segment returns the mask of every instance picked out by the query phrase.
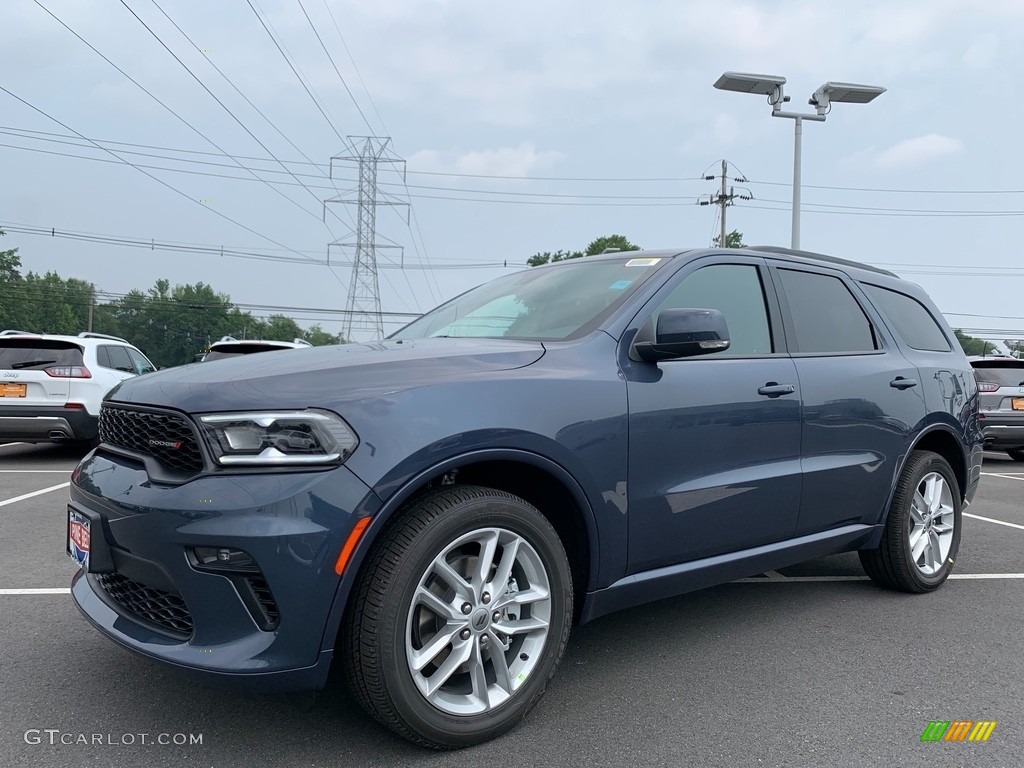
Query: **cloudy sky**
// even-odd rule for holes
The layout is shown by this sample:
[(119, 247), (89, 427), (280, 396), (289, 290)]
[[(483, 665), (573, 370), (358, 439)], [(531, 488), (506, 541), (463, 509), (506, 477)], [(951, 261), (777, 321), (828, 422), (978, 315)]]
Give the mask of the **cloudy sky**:
[[(755, 197), (728, 209), (728, 228), (742, 230), (746, 243), (789, 245), (794, 123), (773, 118), (763, 98), (712, 89), (725, 70), (783, 74), (795, 110), (826, 80), (878, 84), (889, 90), (870, 105), (837, 104), (824, 124), (805, 123), (802, 247), (885, 266), (924, 285), (953, 325), (1002, 339), (1024, 329), (1024, 158), (1021, 147), (1024, 4), (1018, 0), (937, 0), (842, 3), (558, 0), (489, 3), (458, 0), (4, 0), (0, 10), (0, 204), (1, 248), (18, 247), (25, 268), (88, 279), (110, 297), (167, 278), (174, 282), (205, 281), (243, 305), (309, 308), (295, 319), (338, 331), (350, 276), (349, 254), (326, 243), (352, 240), (353, 210), (334, 204), (323, 221), (321, 199), (352, 196), (355, 167), (329, 158), (353, 153), (346, 136), (390, 135), (393, 158), (408, 162), (405, 184), (393, 164), (381, 165), (380, 188), (388, 201), (412, 203), (378, 208), (378, 240), (405, 248), (382, 251), (381, 292), (385, 312), (422, 312), (454, 294), (511, 270), (537, 251), (582, 248), (596, 236), (620, 233), (647, 248), (708, 245), (716, 229), (716, 209), (695, 204), (716, 189), (702, 178), (730, 160), (731, 184)], [(250, 258), (159, 248), (170, 243), (248, 253)], [(30, 234), (41, 229), (108, 237), (107, 243)]]

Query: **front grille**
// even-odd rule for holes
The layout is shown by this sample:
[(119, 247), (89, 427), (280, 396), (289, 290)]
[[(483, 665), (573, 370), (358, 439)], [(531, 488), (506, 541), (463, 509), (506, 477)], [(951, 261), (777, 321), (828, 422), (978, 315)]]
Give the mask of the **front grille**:
[(203, 460), (195, 434), (189, 422), (181, 416), (169, 413), (136, 410), (104, 404), (101, 408), (99, 422), (99, 434), (103, 442), (153, 456), (168, 468), (181, 471), (195, 472), (203, 469)]
[(112, 600), (129, 612), (162, 629), (169, 634), (182, 639), (190, 637), (194, 629), (193, 619), (181, 596), (149, 587), (134, 581), (119, 573), (103, 573), (95, 576), (97, 582)]

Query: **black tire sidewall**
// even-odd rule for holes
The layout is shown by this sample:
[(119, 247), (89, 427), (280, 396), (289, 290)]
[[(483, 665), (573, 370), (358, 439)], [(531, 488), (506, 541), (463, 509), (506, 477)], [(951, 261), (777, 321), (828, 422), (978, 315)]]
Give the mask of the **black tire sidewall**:
[[(925, 590), (929, 591), (936, 588), (946, 580), (954, 565), (958, 553), (962, 527), (962, 505), (958, 483), (948, 463), (938, 454), (929, 454), (925, 460), (921, 462), (907, 478), (908, 487), (903, 506), (897, 518), (897, 527), (907, 566), (907, 575), (917, 584)], [(934, 574), (929, 576), (921, 572), (912, 556), (909, 538), (910, 506), (913, 502), (914, 493), (924, 477), (933, 472), (940, 474), (949, 487), (953, 504), (954, 516), (954, 524), (953, 537), (948, 554), (941, 568)]]
[[(388, 588), (387, 603), (380, 626), (381, 670), (387, 691), (396, 712), (415, 731), (430, 740), (453, 746), (470, 745), (491, 739), (513, 727), (529, 710), (543, 692), (561, 657), (571, 622), (571, 578), (565, 554), (555, 531), (539, 512), (522, 500), (496, 493), (490, 498), (479, 498), (464, 502), (437, 519), (405, 552), (402, 563)], [(406, 657), (406, 623), (410, 604), (419, 581), (435, 557), (454, 540), (467, 533), (486, 527), (504, 528), (522, 536), (535, 549), (547, 571), (552, 599), (549, 633), (543, 656), (524, 685), (505, 703), (489, 712), (471, 716), (456, 716), (438, 710), (424, 698), (412, 680)]]

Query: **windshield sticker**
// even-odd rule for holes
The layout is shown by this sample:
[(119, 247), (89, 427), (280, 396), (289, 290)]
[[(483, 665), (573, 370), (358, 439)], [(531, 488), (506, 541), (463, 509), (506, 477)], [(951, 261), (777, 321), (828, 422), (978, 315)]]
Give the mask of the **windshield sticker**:
[(647, 267), (655, 265), (662, 259), (660, 258), (635, 258), (628, 261), (623, 265), (626, 267)]
[(629, 280), (623, 279), (612, 283), (609, 287), (609, 290), (623, 290), (632, 284), (633, 280)]

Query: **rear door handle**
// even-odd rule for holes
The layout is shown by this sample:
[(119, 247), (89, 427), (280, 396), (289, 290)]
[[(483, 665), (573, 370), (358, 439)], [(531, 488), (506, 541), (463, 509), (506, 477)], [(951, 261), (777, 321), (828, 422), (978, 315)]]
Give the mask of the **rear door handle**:
[(765, 385), (760, 387), (757, 391), (759, 395), (775, 398), (784, 395), (792, 394), (796, 391), (796, 387), (791, 384), (779, 384), (775, 382), (769, 382)]
[(905, 390), (917, 386), (918, 382), (914, 379), (906, 378), (898, 375), (895, 379), (890, 382), (890, 386), (899, 390)]

